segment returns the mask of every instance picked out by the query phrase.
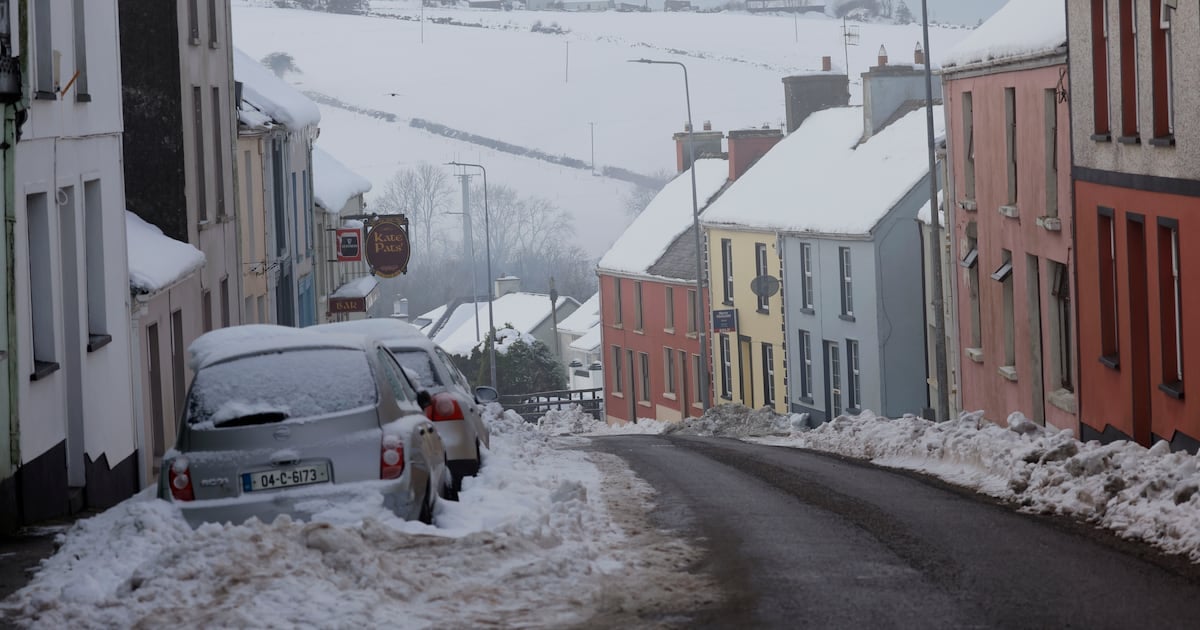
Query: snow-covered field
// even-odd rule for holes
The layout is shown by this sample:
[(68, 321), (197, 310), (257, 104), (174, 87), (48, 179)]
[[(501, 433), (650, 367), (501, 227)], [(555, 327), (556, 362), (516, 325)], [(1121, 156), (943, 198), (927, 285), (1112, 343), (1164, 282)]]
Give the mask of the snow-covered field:
[[(351, 16), (276, 8), (261, 0), (234, 0), (233, 27), (235, 44), (256, 59), (276, 51), (290, 52), (301, 72), (285, 76), (296, 88), (329, 96), (352, 108), (321, 104), (321, 146), (374, 184), (368, 204), (394, 172), (423, 161), (439, 164), (454, 160), (485, 164), (490, 184), (508, 184), (524, 195), (545, 197), (575, 217), (579, 245), (594, 256), (603, 253), (629, 222), (622, 200), (633, 184), (433, 134), (409, 125), (416, 118), (554, 155), (591, 162), (593, 125), (596, 169), (611, 165), (646, 175), (675, 168), (672, 134), (683, 129), (686, 114), (681, 73), (676, 68), (625, 63), (639, 57), (684, 61), (688, 66), (693, 117), (697, 124), (709, 119), (718, 130), (782, 124), (784, 117), (782, 77), (819, 67), (821, 55), (829, 55), (841, 67), (844, 51), (841, 22), (823, 17), (793, 18), (750, 14), (509, 12), (426, 8), (423, 43), (416, 1), (374, 0), (375, 17)], [(859, 28), (861, 45), (848, 48), (852, 79), (874, 63), (881, 44), (887, 47), (894, 62), (910, 61), (921, 30), (915, 25), (862, 24)], [(934, 58), (970, 32), (959, 28), (935, 28), (931, 34)], [(559, 24), (566, 34), (534, 33), (530, 29), (536, 21)], [(394, 122), (362, 111), (394, 115)], [(861, 101), (859, 88), (852, 85), (853, 102)]]

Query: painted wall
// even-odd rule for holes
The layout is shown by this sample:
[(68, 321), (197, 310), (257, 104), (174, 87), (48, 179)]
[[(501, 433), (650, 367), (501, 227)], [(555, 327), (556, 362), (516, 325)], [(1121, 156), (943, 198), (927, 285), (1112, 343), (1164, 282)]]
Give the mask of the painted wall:
[[(603, 365), (606, 415), (608, 422), (626, 422), (634, 418), (655, 418), (661, 420), (672, 420), (699, 415), (702, 411), (694, 366), (700, 352), (698, 335), (687, 331), (688, 290), (695, 287), (684, 283), (671, 283), (658, 279), (617, 276), (601, 271), (600, 276), (602, 342), (600, 350), (600, 359)], [(639, 353), (647, 353), (650, 367), (650, 394), (648, 402), (641, 400), (641, 374)], [(666, 348), (671, 349), (675, 367), (675, 394), (667, 393), (665, 355)], [(635, 284), (639, 280), (642, 284), (643, 298), (643, 325), (640, 331), (635, 329)], [(675, 326), (668, 328), (666, 316), (666, 286), (673, 287)], [(617, 323), (617, 304), (615, 294), (617, 282), (621, 284), (623, 306), (621, 324)], [(689, 357), (686, 367), (687, 388), (685, 396), (680, 356), (682, 351)], [(619, 351), (621, 366), (619, 370), (614, 367), (614, 351)], [(635, 353), (632, 367), (628, 357), (629, 350)], [(620, 376), (622, 385), (617, 387), (615, 381)]]
[[(766, 244), (768, 274), (779, 278), (781, 263), (774, 232), (738, 231), (704, 225), (708, 246), (708, 265), (712, 295), (711, 310), (737, 310), (738, 331), (729, 334), (732, 370), (731, 392), (727, 398), (722, 396), (720, 333), (713, 333), (710, 352), (714, 389), (713, 403), (736, 402), (755, 408), (764, 406), (764, 372), (762, 368), (762, 344), (767, 343), (773, 346), (774, 384), (775, 399), (772, 408), (780, 412), (787, 411), (787, 390), (785, 384), (784, 359), (786, 351), (783, 335), (783, 294), (779, 293), (769, 298), (767, 312), (758, 312), (757, 297), (750, 290), (750, 283), (756, 275), (756, 243)], [(723, 290), (722, 239), (729, 239), (732, 244), (734, 291), (731, 304)], [(708, 322), (711, 327), (712, 315), (710, 309)]]
[[(968, 254), (968, 233), (977, 233), (980, 325), (980, 343), (975, 343), (972, 332), (969, 269), (956, 264), (955, 298), (957, 302), (961, 405), (964, 410), (983, 410), (986, 418), (1002, 422), (1014, 410), (1030, 418), (1060, 428), (1078, 429), (1075, 395), (1055, 379), (1054, 342), (1050, 327), (1055, 315), (1050, 261), (1068, 265), (1070, 278), (1075, 278), (1071, 250), (1071, 201), (1068, 165), (1070, 157), (1069, 105), (1057, 102), (1057, 184), (1058, 230), (1041, 219), (1047, 215), (1047, 192), (1046, 91), (1059, 89), (1066, 69), (1061, 57), (1045, 59), (1040, 67), (1027, 68), (997, 67), (986, 75), (946, 77), (945, 99), (949, 128), (948, 150), (957, 198), (954, 214), (954, 254), (956, 262)], [(1005, 88), (1016, 88), (1018, 218), (1001, 215), (1000, 207), (1009, 203), (1008, 186)], [(1002, 283), (989, 278), (1002, 264), (1002, 248), (1012, 252), (1015, 344), (1015, 372), (1000, 369), (1005, 365), (1005, 321)], [(975, 158), (975, 199), (967, 199), (966, 142), (963, 100), (966, 92), (971, 92)], [(1036, 273), (1032, 272), (1031, 256), (1037, 259)], [(1072, 360), (1072, 372), (1078, 375), (1078, 366)]]
[[(84, 488), (84, 503), (104, 507), (137, 489), (132, 457), (136, 440), (132, 418), (126, 250), (116, 3), (110, 0), (86, 3), (88, 100), (77, 98), (84, 86), (78, 82), (53, 97), (30, 101), (29, 118), (15, 152), (15, 283), (18, 337), (15, 369), (19, 370), (20, 458), (25, 470), (18, 472), (23, 500), (23, 517), (27, 523), (68, 512), (68, 487)], [(58, 79), (61, 88), (75, 72), (74, 22), (69, 3), (52, 4), (51, 36), (53, 48), (62, 53)], [(40, 336), (38, 358), (58, 365), (57, 370), (42, 370), (35, 381), (34, 334)], [(36, 78), (33, 65), (26, 65), (27, 90)], [(30, 201), (42, 218), (31, 226)], [(39, 50), (36, 41), (28, 31), (24, 35), (31, 50)], [(89, 303), (88, 286), (102, 285)], [(88, 230), (88, 215), (101, 217)], [(91, 335), (109, 335), (107, 342)], [(31, 291), (36, 284), (40, 298)]]
[(268, 299), (267, 266), (268, 258), (266, 188), (271, 184), (264, 167), (265, 153), (265, 136), (261, 134), (239, 135), (237, 146), (237, 163), (239, 187), (237, 201), (242, 257), (242, 305), (243, 321), (247, 323), (266, 323), (271, 321), (271, 305)]

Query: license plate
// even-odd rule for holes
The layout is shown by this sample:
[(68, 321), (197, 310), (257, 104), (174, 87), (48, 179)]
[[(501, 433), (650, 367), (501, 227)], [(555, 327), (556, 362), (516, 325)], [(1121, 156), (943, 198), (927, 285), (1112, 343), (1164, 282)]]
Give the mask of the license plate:
[(320, 483), (325, 483), (329, 481), (329, 472), (327, 464), (313, 464), (259, 471), (242, 474), (243, 492), (250, 492), (276, 489)]

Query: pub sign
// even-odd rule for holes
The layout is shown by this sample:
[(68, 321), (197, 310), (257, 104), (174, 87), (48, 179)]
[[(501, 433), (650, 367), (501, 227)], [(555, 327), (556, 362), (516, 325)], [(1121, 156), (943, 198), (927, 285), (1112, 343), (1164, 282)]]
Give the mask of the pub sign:
[(361, 235), (361, 230), (357, 228), (340, 228), (335, 231), (338, 245), (337, 254), (337, 262), (353, 262), (362, 260)]
[(726, 309), (724, 310), (714, 310), (712, 313), (712, 329), (714, 333), (728, 333), (737, 331), (737, 313), (736, 309)]
[(368, 264), (377, 277), (391, 278), (406, 272), (411, 253), (407, 230), (408, 222), (406, 217), (400, 215), (380, 217), (370, 225), (365, 241), (365, 255)]

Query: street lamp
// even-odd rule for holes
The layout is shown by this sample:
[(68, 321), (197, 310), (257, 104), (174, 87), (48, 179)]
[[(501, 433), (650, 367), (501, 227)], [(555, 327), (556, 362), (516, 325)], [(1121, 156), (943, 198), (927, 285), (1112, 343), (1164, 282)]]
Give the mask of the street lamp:
[(690, 102), (690, 91), (686, 66), (681, 62), (641, 58), (627, 61), (631, 63), (672, 65), (678, 65), (683, 71), (687, 109), (689, 157), (690, 163), (693, 221), (696, 245), (696, 317), (698, 336), (700, 342), (702, 378), (699, 387), (703, 409), (707, 410), (710, 406), (709, 391), (710, 373), (708, 368), (710, 359), (706, 341), (707, 313), (701, 314), (701, 305), (703, 300), (704, 268), (702, 261), (703, 251), (701, 243), (696, 178), (694, 142), (694, 127), (692, 121)]
[(949, 420), (949, 374), (947, 362), (943, 275), (941, 260), (942, 243), (938, 199), (938, 175), (935, 152), (936, 146), (933, 106), (931, 57), (927, 0), (921, 2), (924, 59), (928, 153), (928, 161), (930, 184), (931, 229), (930, 250), (933, 275), (933, 297), (935, 321), (935, 366), (938, 391), (937, 410), (937, 419), (943, 421)]
[[(491, 338), (488, 345), (490, 373), (490, 384), (493, 389), (497, 388), (495, 353), (496, 333), (494, 323), (493, 304), (494, 300), (493, 291), (490, 248), (490, 221), (488, 209), (488, 201), (486, 167), (478, 164), (450, 161), (446, 165), (462, 167), (473, 167), (478, 168), (482, 171), (483, 177), (485, 228), (485, 235), (488, 283), (487, 284), (489, 328)], [(476, 321), (478, 318), (478, 311), (476, 305)]]

